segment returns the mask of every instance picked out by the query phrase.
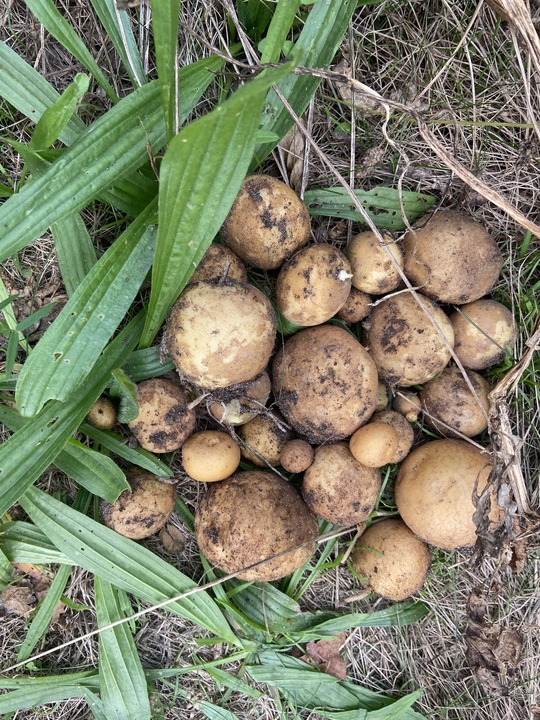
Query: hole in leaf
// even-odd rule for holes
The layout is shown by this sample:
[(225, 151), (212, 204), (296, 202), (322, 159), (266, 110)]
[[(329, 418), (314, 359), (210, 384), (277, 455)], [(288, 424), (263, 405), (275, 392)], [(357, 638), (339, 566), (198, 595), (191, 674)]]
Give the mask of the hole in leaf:
[(53, 356), (54, 361), (57, 362), (63, 355), (63, 353), (61, 352), (55, 352)]

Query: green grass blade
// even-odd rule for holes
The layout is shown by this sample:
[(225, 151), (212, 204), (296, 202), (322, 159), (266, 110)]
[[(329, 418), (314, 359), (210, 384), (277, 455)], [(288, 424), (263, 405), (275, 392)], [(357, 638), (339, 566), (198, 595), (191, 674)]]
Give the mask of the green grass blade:
[(279, 61), (282, 48), (287, 36), (290, 31), (300, 4), (300, 0), (281, 0), (277, 4), (270, 23), (264, 43), (264, 48), (261, 57), (261, 64), (271, 63), (275, 63)]
[(103, 353), (83, 389), (66, 403), (55, 401), (48, 403), (40, 413), (29, 421), (0, 446), (0, 516), (7, 511), (56, 458), (93, 404), (108, 384), (112, 370), (122, 364), (140, 337), (142, 316), (137, 316), (126, 327), (109, 345)]
[[(100, 692), (104, 713), (109, 720), (152, 720), (146, 680), (129, 627), (126, 623), (101, 632), (99, 636), (99, 660)], [(95, 577), (94, 582), (96, 611), (98, 626), (100, 628), (125, 618), (118, 595), (123, 591), (118, 591), (108, 582)]]
[(189, 125), (171, 140), (161, 165), (161, 179), (159, 201), (159, 223), (156, 253), (152, 276), (152, 287), (147, 321), (140, 346), (147, 346), (151, 344), (169, 308), (183, 288), (222, 224), (236, 196), (247, 171), (252, 155), (267, 88), (290, 71), (293, 66), (288, 65), (265, 71), (255, 79), (240, 88), (230, 99), (210, 113)]
[(161, 2), (155, 3), (152, 9), (152, 25), (156, 57), (156, 66), (160, 84), (163, 108), (166, 120), (168, 137), (172, 138), (177, 132), (179, 127), (177, 115), (177, 48), (180, 0), (161, 0)]
[(153, 202), (146, 212), (142, 213), (113, 244), (93, 267), (53, 323), (47, 330), (28, 358), (20, 374), (16, 390), (16, 403), (22, 416), (34, 417), (49, 399), (66, 401), (89, 374), (106, 344), (128, 311), (152, 263), (156, 233), (155, 226), (147, 227), (154, 217), (155, 205)]
[(71, 567), (67, 565), (62, 565), (58, 570), (49, 588), (32, 621), (24, 641), (17, 655), (17, 662), (21, 662), (29, 658), (40, 639), (45, 633), (52, 619), (53, 615), (67, 584), (71, 571)]
[(24, 0), (27, 6), (49, 33), (59, 41), (63, 46), (67, 50), (80, 61), (83, 66), (92, 74), (108, 96), (113, 102), (117, 102), (119, 98), (83, 42), (72, 27), (68, 23), (51, 0)]
[(92, 241), (84, 222), (77, 212), (51, 225), (51, 230), (54, 241), (57, 258), (65, 288), (70, 298), (98, 260)]
[[(4, 97), (17, 110), (34, 122), (38, 122), (44, 112), (56, 102), (60, 97), (59, 93), (32, 67), (7, 45), (0, 41), (0, 96)], [(77, 116), (72, 116), (67, 125), (59, 136), (60, 140), (69, 146), (75, 140), (85, 128), (84, 124)]]
[(73, 698), (81, 697), (83, 694), (82, 687), (75, 685), (70, 685), (68, 680), (66, 684), (51, 687), (45, 686), (36, 688), (32, 682), (33, 678), (28, 678), (26, 687), (12, 691), (0, 697), (0, 714), (4, 717), (9, 713), (15, 712), (19, 710), (31, 709), (47, 703), (54, 703)]
[[(154, 604), (196, 587), (195, 583), (172, 566), (142, 546), (85, 516), (35, 488), (31, 488), (20, 501), (25, 510), (36, 524), (61, 551), (74, 562), (95, 575), (132, 594)], [(188, 619), (227, 642), (236, 645), (238, 641), (217, 605), (206, 592), (202, 591), (194, 595), (167, 605), (167, 609)]]
[(114, 0), (91, 0), (92, 5), (98, 16), (109, 38), (113, 44), (134, 86), (141, 86), (147, 82), (144, 72), (142, 61), (127, 13), (117, 10)]
[[(294, 47), (292, 54), (297, 65), (315, 68), (327, 68), (333, 60), (341, 42), (349, 26), (352, 15), (357, 5), (356, 0), (328, 0), (314, 4), (307, 18), (303, 29)], [(320, 78), (292, 75), (278, 82), (278, 87), (297, 115), (302, 115), (321, 82)], [(261, 129), (276, 133), (279, 139), (283, 138), (295, 123), (272, 88), (267, 95)], [(256, 160), (260, 163), (278, 144), (278, 140), (270, 143), (264, 143), (258, 146), (255, 153)]]
[(51, 107), (47, 108), (37, 123), (29, 145), (37, 151), (47, 149), (59, 138), (75, 111), (79, 100), (87, 92), (89, 85), (89, 76), (78, 73), (73, 81)]
[(196, 705), (198, 709), (208, 720), (239, 720), (238, 716), (227, 710), (207, 701), (202, 701)]
[(86, 687), (90, 689), (99, 690), (99, 678), (96, 670), (89, 670), (71, 673), (65, 673), (61, 675), (25, 676), (13, 678), (8, 678), (0, 677), (0, 689), (7, 690), (11, 690), (24, 689), (32, 686), (39, 690), (48, 688), (52, 689), (69, 685), (73, 686)]
[(60, 564), (72, 565), (71, 561), (52, 544), (41, 531), (32, 524), (21, 521), (0, 524), (0, 548), (11, 563)]

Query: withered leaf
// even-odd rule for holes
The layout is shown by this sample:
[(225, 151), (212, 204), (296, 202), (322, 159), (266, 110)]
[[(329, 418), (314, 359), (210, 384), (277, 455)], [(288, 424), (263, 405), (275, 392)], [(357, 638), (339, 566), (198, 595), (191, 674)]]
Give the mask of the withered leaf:
[(34, 609), (35, 597), (33, 592), (29, 587), (23, 586), (11, 585), (4, 590), (0, 596), (0, 602), (6, 611), (21, 617), (28, 617)]
[[(347, 671), (346, 664), (340, 654), (340, 650), (346, 639), (346, 633), (341, 633), (335, 638), (327, 640), (311, 641), (306, 646), (306, 650), (307, 654), (312, 661), (316, 663), (320, 670), (341, 680), (346, 680), (347, 676)], [(308, 660), (306, 656), (301, 659)]]
[(166, 550), (173, 554), (181, 554), (185, 548), (185, 543), (183, 533), (173, 525), (169, 523), (160, 531), (159, 536)]

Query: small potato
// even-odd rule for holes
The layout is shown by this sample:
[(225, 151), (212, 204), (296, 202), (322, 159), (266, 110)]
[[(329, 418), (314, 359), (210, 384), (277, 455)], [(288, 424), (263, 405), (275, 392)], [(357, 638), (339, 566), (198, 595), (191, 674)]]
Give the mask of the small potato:
[(364, 319), (369, 315), (372, 300), (370, 295), (361, 291), (354, 287), (351, 287), (348, 297), (344, 304), (336, 314), (336, 318), (348, 323), (354, 323), (359, 322)]
[(325, 322), (335, 315), (345, 302), (350, 292), (352, 275), (349, 262), (341, 251), (329, 244), (322, 243), (300, 249), (281, 268), (276, 281), (276, 300), (279, 311), (290, 322), (299, 326), (314, 326)]
[(409, 453), (414, 441), (414, 432), (412, 427), (407, 419), (399, 413), (391, 410), (377, 412), (371, 417), (371, 422), (376, 423), (385, 423), (391, 425), (397, 433), (399, 438), (399, 442), (397, 450), (393, 457), (389, 460), (389, 464), (394, 464), (402, 461)]
[(171, 452), (180, 448), (185, 441), (194, 430), (196, 417), (194, 410), (188, 407), (189, 398), (186, 392), (177, 384), (164, 378), (155, 378), (139, 383), (137, 387), (137, 397), (139, 408), (139, 412), (136, 418), (127, 424), (141, 447), (155, 453), (162, 453)]
[(281, 450), (280, 459), (280, 464), (287, 472), (294, 473), (300, 473), (305, 471), (312, 463), (314, 459), (314, 451), (311, 445), (300, 439), (294, 439), (287, 442)]
[(238, 445), (229, 434), (221, 431), (206, 430), (191, 435), (182, 446), (182, 461), (185, 472), (194, 479), (201, 482), (212, 482), (224, 480), (235, 472), (239, 464), (241, 456), (240, 449)]
[(401, 250), (390, 235), (382, 235), (386, 245), (386, 249), (381, 244), (375, 234), (371, 231), (365, 231), (353, 236), (346, 253), (351, 265), (353, 275), (352, 282), (354, 287), (366, 293), (378, 295), (387, 293), (395, 289), (402, 280), (396, 265), (403, 269), (403, 259)]
[(248, 282), (247, 270), (244, 262), (228, 247), (214, 243), (209, 246), (202, 259), (194, 271), (190, 279), (190, 283), (208, 280), (219, 280), (227, 277), (240, 282)]
[(430, 566), (430, 555), (428, 546), (413, 533), (401, 519), (391, 518), (374, 523), (361, 536), (351, 556), (351, 564), (357, 574), (364, 579), (368, 586), (379, 595), (390, 600), (399, 601), (406, 599), (422, 587), (428, 574)]
[(351, 437), (349, 443), (349, 447), (352, 454), (358, 462), (368, 467), (375, 468), (381, 467), (389, 463), (395, 455), (398, 449), (399, 443), (399, 437), (397, 432), (391, 425), (384, 423), (370, 422), (357, 430)]
[(405, 417), (408, 422), (415, 422), (418, 418), (421, 411), (421, 403), (417, 394), (412, 392), (398, 391), (398, 393), (394, 399), (393, 404), (393, 409)]
[(115, 407), (110, 399), (102, 396), (94, 403), (87, 416), (87, 421), (96, 428), (102, 430), (111, 430), (115, 425), (117, 421), (117, 413)]
[(240, 386), (235, 386), (235, 391), (232, 397), (226, 397), (219, 401), (210, 403), (208, 409), (211, 416), (221, 423), (228, 425), (235, 426), (244, 424), (255, 418), (260, 411), (262, 406), (266, 405), (271, 393), (271, 381), (267, 372), (263, 371), (257, 378)]
[(380, 489), (380, 474), (377, 469), (365, 466), (356, 460), (345, 443), (337, 443), (332, 445), (324, 445), (316, 449), (314, 461), (304, 473), (302, 492), (305, 501), (314, 513), (327, 521), (344, 526), (356, 524), (365, 520), (374, 509)]
[(292, 437), (292, 431), (286, 428), (283, 423), (282, 418), (277, 415), (275, 420), (272, 416), (260, 415), (238, 427), (238, 436), (242, 439), (241, 452), (242, 456), (257, 466), (264, 467), (269, 465), (273, 467), (279, 465), (281, 452), (285, 445)]
[(103, 521), (106, 525), (120, 534), (135, 540), (146, 538), (155, 533), (165, 525), (174, 509), (176, 497), (176, 485), (161, 481), (156, 476), (144, 471), (134, 471), (126, 477), (131, 486), (131, 492), (127, 490), (122, 493), (113, 505), (103, 500), (100, 504), (100, 514)]
[(271, 176), (260, 174), (247, 176), (235, 201), (219, 233), (229, 247), (241, 258), (255, 267), (268, 270), (278, 268), (298, 249), (308, 242), (310, 231), (310, 217), (306, 207), (297, 195), (284, 183)]

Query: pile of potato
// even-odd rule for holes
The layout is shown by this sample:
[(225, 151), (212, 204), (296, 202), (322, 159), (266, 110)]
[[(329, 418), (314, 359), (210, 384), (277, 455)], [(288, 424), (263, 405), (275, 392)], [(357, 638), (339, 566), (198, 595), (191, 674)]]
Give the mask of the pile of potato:
[[(352, 566), (369, 587), (389, 599), (400, 600), (419, 589), (427, 576), (430, 559), (428, 545), (450, 550), (475, 544), (473, 493), (482, 493), (490, 474), (489, 455), (464, 440), (487, 430), (490, 386), (478, 372), (499, 362), (515, 340), (516, 329), (512, 314), (498, 302), (484, 297), (498, 279), (503, 260), (496, 243), (481, 225), (453, 211), (443, 210), (418, 222), (419, 230), (407, 232), (401, 242), (386, 234), (382, 245), (372, 232), (359, 232), (343, 252), (331, 244), (310, 242), (310, 217), (302, 201), (283, 183), (266, 175), (251, 175), (246, 180), (222, 228), (221, 243), (213, 244), (169, 313), (163, 342), (178, 371), (179, 382), (162, 378), (141, 382), (137, 389), (140, 415), (129, 425), (140, 446), (158, 454), (181, 449), (184, 471), (197, 481), (210, 483), (196, 514), (196, 538), (209, 562), (246, 580), (276, 580), (307, 563), (316, 546), (318, 517), (344, 527), (369, 521), (381, 493), (381, 466), (399, 464), (394, 496), (400, 517), (378, 519), (366, 529), (351, 557)], [(103, 521), (124, 533), (132, 526), (125, 493), (119, 499), (121, 513), (103, 503)], [(440, 438), (416, 444), (412, 423), (420, 415)], [(156, 531), (155, 508), (141, 488), (146, 478), (138, 473), (134, 495), (144, 493), (150, 533)], [(267, 295), (248, 281), (248, 268), (265, 271), (265, 282), (275, 283)], [(163, 525), (172, 510), (170, 485), (163, 484)], [(496, 527), (501, 512), (493, 499), (490, 518)], [(237, 470), (242, 456), (259, 470)], [(287, 337), (276, 330), (286, 321), (294, 331)], [(196, 411), (200, 419), (208, 429), (196, 433)], [(121, 529), (112, 521), (116, 514), (124, 521)], [(356, 335), (363, 320), (362, 343)]]

